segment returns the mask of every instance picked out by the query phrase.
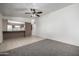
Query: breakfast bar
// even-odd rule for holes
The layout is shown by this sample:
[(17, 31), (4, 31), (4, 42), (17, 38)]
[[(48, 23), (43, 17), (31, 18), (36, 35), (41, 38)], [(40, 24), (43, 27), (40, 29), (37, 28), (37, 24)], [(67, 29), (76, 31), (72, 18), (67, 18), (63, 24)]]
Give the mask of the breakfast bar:
[(25, 37), (25, 31), (3, 31), (3, 39), (9, 39), (16, 38)]

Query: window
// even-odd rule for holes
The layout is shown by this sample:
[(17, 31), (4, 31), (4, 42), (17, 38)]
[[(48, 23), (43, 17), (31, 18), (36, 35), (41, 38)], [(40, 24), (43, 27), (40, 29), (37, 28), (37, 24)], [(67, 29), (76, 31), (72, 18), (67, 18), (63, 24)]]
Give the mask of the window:
[(7, 25), (7, 29), (8, 31), (12, 31), (12, 25)]
[(20, 26), (19, 25), (15, 25), (13, 29), (15, 31), (20, 30)]

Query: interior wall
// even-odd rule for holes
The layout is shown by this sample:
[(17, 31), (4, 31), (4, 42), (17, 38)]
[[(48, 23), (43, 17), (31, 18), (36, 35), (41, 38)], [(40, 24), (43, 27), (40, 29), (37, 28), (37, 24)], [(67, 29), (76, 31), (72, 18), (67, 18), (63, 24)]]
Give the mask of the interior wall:
[(32, 28), (32, 35), (35, 36), (36, 36), (36, 27), (37, 23), (36, 25), (38, 18), (33, 19), (31, 20)]
[(2, 25), (3, 31), (7, 31), (7, 27), (8, 21), (7, 19), (3, 19), (2, 21)]
[(0, 14), (0, 43), (2, 43), (3, 39), (2, 28), (2, 20), (3, 16)]
[(24, 22), (31, 22), (31, 19), (30, 18), (18, 17), (14, 17), (8, 16), (4, 16), (4, 19), (12, 20), (13, 21)]
[(70, 44), (79, 46), (79, 4), (73, 4), (75, 5), (71, 5), (67, 7), (66, 7), (54, 12), (52, 12), (41, 17), (37, 20), (36, 33), (36, 35), (42, 37), (51, 39), (59, 41)]

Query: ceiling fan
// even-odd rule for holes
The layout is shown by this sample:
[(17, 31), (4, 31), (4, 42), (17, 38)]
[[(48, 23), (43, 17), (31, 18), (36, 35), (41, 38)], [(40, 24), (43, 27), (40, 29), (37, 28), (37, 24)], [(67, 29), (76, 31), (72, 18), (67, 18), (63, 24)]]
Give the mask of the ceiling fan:
[(30, 9), (31, 12), (25, 12), (25, 14), (31, 14), (31, 17), (40, 17), (40, 14), (44, 13), (41, 11), (36, 10), (38, 9)]

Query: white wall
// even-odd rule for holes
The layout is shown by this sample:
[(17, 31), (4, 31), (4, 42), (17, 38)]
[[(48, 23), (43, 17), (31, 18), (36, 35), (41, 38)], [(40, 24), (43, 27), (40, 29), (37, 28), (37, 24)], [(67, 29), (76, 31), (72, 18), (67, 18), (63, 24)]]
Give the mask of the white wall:
[(7, 31), (7, 26), (8, 20), (7, 19), (3, 20), (5, 19), (2, 20), (2, 25), (3, 31)]
[(24, 22), (31, 22), (31, 19), (27, 18), (20, 17), (16, 17), (4, 16), (4, 19), (12, 20), (13, 21)]
[(3, 39), (2, 28), (2, 15), (0, 13), (0, 43), (2, 43)]
[(39, 18), (35, 18), (31, 20), (32, 28), (32, 35), (35, 36), (36, 36), (36, 24), (37, 26), (36, 22), (38, 19)]
[(39, 19), (37, 22), (36, 31), (37, 29), (36, 34), (37, 36), (41, 36), (42, 37), (51, 39), (63, 42), (70, 44), (79, 46), (79, 5), (78, 4), (74, 4), (74, 5), (69, 6), (54, 12), (52, 12), (44, 16), (43, 16), (40, 18)]

